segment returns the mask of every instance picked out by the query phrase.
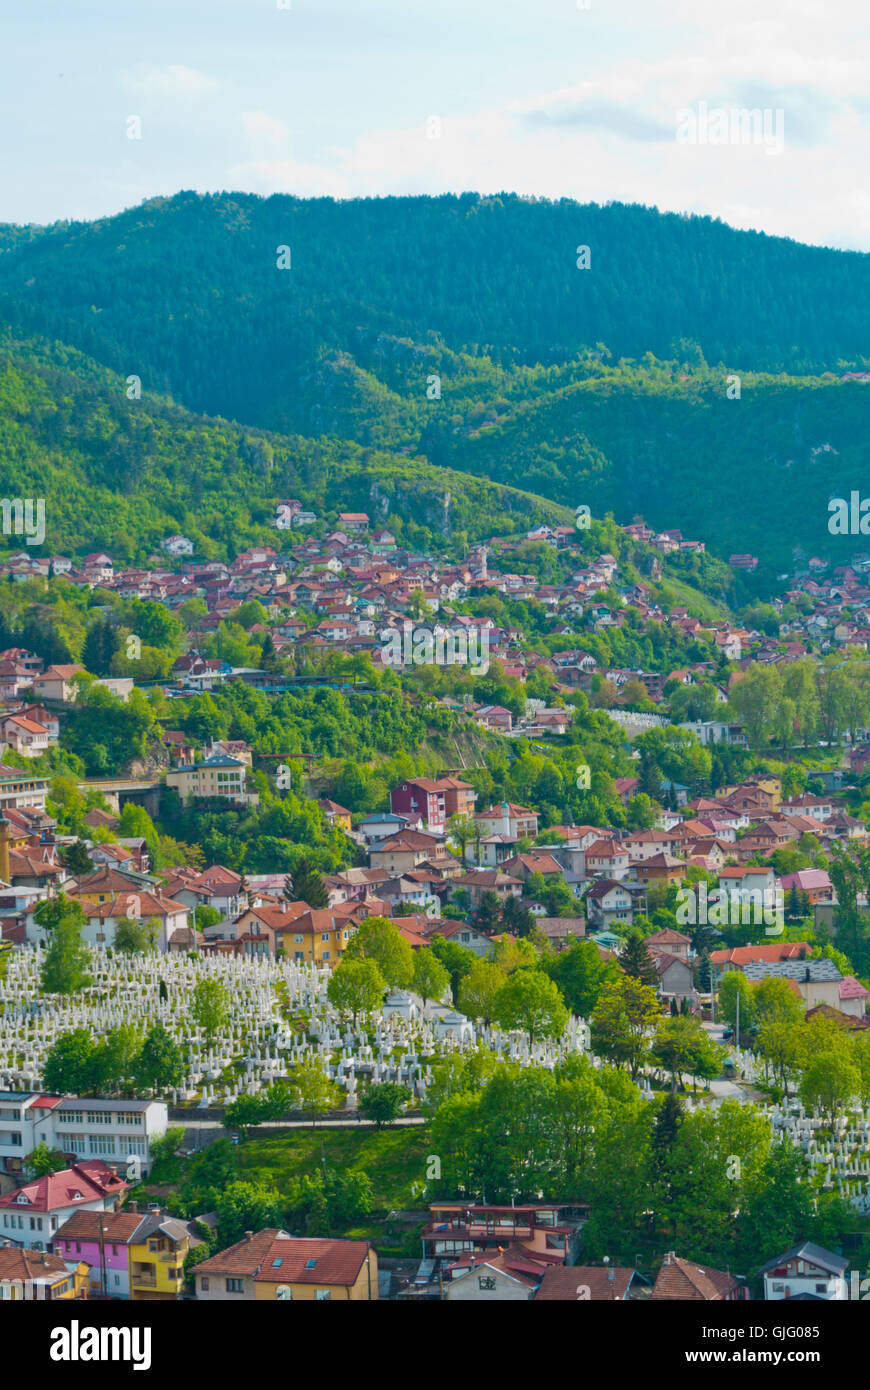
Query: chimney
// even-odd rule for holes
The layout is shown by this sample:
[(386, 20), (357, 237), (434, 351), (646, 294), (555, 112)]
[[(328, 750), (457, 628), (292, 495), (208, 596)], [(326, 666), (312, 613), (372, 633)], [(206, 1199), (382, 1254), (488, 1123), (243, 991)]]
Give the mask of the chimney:
[(133, 1200), (128, 1203), (127, 1210), (133, 1214), (138, 1214), (139, 1209), (137, 1200)]
[(250, 1242), (253, 1238), (254, 1232), (249, 1230), (245, 1232), (245, 1240)]

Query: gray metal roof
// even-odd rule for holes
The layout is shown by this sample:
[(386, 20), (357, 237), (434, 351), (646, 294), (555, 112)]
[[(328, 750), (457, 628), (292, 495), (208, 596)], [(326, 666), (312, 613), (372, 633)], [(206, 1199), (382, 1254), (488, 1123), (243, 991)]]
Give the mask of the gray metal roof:
[(743, 968), (743, 972), (748, 980), (759, 980), (775, 976), (793, 979), (797, 981), (822, 982), (838, 982), (843, 978), (839, 969), (832, 960), (823, 958), (815, 960), (800, 960), (773, 962), (749, 962)]

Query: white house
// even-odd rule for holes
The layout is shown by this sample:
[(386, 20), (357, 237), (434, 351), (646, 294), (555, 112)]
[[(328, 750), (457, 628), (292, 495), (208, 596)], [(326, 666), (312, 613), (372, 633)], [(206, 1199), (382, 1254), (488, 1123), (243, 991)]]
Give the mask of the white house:
[(193, 542), (185, 536), (179, 535), (174, 535), (164, 539), (160, 544), (163, 549), (172, 556), (176, 557), (184, 555), (192, 555), (194, 549)]
[(45, 1249), (60, 1227), (77, 1210), (112, 1210), (116, 1202), (128, 1190), (128, 1183), (103, 1162), (96, 1161), (76, 1164), (69, 1168), (34, 1180), (0, 1198), (0, 1236), (19, 1249)]
[(802, 1296), (831, 1301), (845, 1301), (849, 1296), (846, 1274), (849, 1261), (807, 1240), (769, 1261), (759, 1271), (763, 1276), (765, 1301), (780, 1301)]

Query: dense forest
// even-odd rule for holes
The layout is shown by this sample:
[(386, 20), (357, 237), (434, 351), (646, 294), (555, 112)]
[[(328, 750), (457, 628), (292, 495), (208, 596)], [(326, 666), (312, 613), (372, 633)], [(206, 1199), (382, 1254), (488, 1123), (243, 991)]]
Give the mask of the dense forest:
[[(70, 348), (32, 341), (18, 342), (0, 329), (0, 495), (44, 497), (46, 506), (46, 552), (79, 555), (101, 546), (117, 561), (143, 562), (166, 536), (179, 531), (193, 539), (198, 557), (231, 558), (247, 546), (291, 537), (274, 529), (275, 499), (296, 496), (328, 524), (343, 510), (367, 510), (375, 521), (389, 524), (398, 541), (410, 548), (461, 551), (464, 543), (499, 534), (521, 533), (541, 521), (564, 523), (572, 518), (568, 510), (528, 494), (433, 466), (421, 458), (403, 457), (334, 438), (313, 439), (273, 435), (216, 419), (195, 416), (163, 397), (128, 398), (125, 380)], [(8, 548), (22, 549), (20, 537), (4, 537)]]
[[(768, 585), (789, 562), (792, 545), (845, 561), (856, 543), (828, 534), (828, 500), (861, 486), (870, 394), (841, 374), (867, 365), (868, 258), (731, 229), (721, 222), (617, 204), (599, 207), (510, 196), (350, 200), (181, 193), (94, 223), (0, 228), (1, 487), (8, 493), (45, 495), (53, 504), (52, 545), (71, 549), (74, 532), (120, 556), (139, 557), (168, 529), (185, 531), (207, 555), (262, 539), (276, 497), (291, 492), (319, 511), (332, 502), (407, 526), (401, 539), (414, 547), (456, 531), (479, 537), (484, 517), (506, 534), (547, 513), (543, 498), (628, 522), (639, 512), (655, 527), (679, 527), (723, 557), (737, 550), (757, 553)], [(130, 377), (141, 380), (142, 398), (127, 400)], [(581, 244), (590, 247), (590, 269), (576, 266)], [(492, 492), (489, 482), (506, 483), (518, 493)]]

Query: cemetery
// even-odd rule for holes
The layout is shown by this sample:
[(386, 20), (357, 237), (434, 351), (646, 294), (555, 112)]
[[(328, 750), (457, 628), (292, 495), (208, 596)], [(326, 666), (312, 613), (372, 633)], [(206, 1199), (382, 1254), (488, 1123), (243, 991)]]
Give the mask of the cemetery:
[[(360, 1084), (395, 1082), (408, 1088), (415, 1108), (425, 1097), (434, 1064), (451, 1052), (482, 1046), (507, 1061), (551, 1068), (571, 1052), (589, 1052), (588, 1026), (572, 1017), (561, 1039), (530, 1044), (527, 1035), (475, 1024), (449, 1006), (425, 1001), (407, 991), (391, 991), (381, 1011), (353, 1027), (327, 1001), (328, 968), (278, 958), (163, 955), (125, 956), (91, 948), (91, 983), (72, 996), (40, 994), (40, 976), (43, 948), (39, 945), (14, 951), (0, 985), (0, 1090), (40, 1090), (47, 1055), (62, 1035), (81, 1028), (96, 1041), (120, 1026), (131, 1025), (143, 1033), (154, 1024), (162, 1025), (181, 1049), (187, 1071), (182, 1082), (163, 1097), (172, 1108), (220, 1109), (289, 1075), (297, 1064), (316, 1060), (345, 1093), (344, 1110), (357, 1110)], [(203, 980), (217, 980), (225, 987), (230, 1017), (217, 1036), (209, 1038), (190, 1016), (188, 1001)]]

